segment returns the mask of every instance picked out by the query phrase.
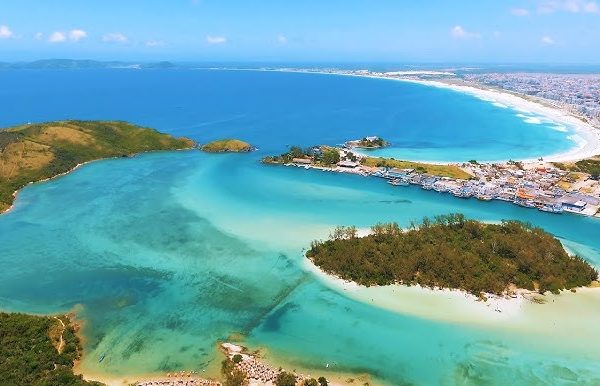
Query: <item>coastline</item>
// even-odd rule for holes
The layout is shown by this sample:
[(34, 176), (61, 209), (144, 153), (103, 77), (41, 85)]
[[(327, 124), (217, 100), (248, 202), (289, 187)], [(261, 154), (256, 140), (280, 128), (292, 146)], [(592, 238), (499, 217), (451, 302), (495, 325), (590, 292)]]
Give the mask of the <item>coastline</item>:
[(454, 323), (486, 324), (500, 322), (519, 317), (523, 311), (524, 303), (533, 301), (537, 294), (527, 290), (518, 290), (515, 298), (486, 294), (487, 300), (483, 301), (477, 297), (464, 291), (458, 290), (437, 288), (433, 289), (419, 286), (411, 286), (396, 284), (392, 285), (367, 287), (329, 274), (323, 271), (308, 258), (303, 257), (305, 270), (311, 272), (315, 277), (326, 285), (342, 292), (352, 299), (394, 312), (413, 315), (422, 318)]
[[(542, 295), (526, 290), (519, 290), (515, 298), (490, 295), (485, 302), (472, 295), (460, 290), (423, 288), (419, 286), (393, 285), (374, 287), (367, 287), (327, 274), (303, 255), (304, 262), (303, 268), (326, 286), (341, 293), (350, 299), (402, 315), (408, 315), (432, 321), (472, 326), (489, 330), (517, 332), (531, 337), (535, 336), (543, 341), (549, 336), (565, 340), (565, 350), (572, 346), (581, 348), (578, 342), (584, 342), (596, 332), (586, 321), (600, 319), (600, 309), (596, 306), (600, 300), (600, 283), (595, 282), (589, 287), (577, 288), (575, 292), (562, 290), (559, 294), (549, 294)], [(585, 349), (592, 355), (600, 355), (600, 347), (589, 347)]]
[[(89, 164), (95, 162), (118, 159), (123, 157), (117, 157), (113, 157), (101, 158), (79, 163), (69, 170), (66, 171), (53, 176), (36, 181), (30, 181), (25, 185), (18, 189), (13, 192), (13, 201), (11, 205), (6, 209), (0, 212), (0, 216), (1, 216), (10, 212), (15, 208), (17, 197), (20, 191), (28, 186), (33, 184), (42, 183), (58, 178), (62, 177), (75, 171), (81, 167)], [(158, 150), (156, 151), (148, 151), (132, 154), (127, 157), (128, 158), (134, 157), (143, 154), (147, 154), (157, 152), (161, 152), (164, 150)], [(193, 148), (182, 148), (184, 149), (167, 150), (170, 151), (182, 151), (193, 150)]]
[[(579, 117), (561, 108), (529, 99), (524, 95), (504, 91), (480, 85), (460, 84), (438, 80), (434, 81), (425, 80), (399, 79), (394, 80), (451, 90), (473, 96), (502, 108), (510, 108), (521, 113), (530, 114), (544, 118), (558, 124), (574, 128), (575, 136), (568, 137), (577, 145), (572, 149), (563, 153), (551, 154), (543, 157), (544, 161), (551, 162), (571, 162), (593, 157), (600, 154), (600, 129), (584, 121)], [(523, 162), (537, 162), (537, 159), (522, 159)]]
[[(566, 126), (574, 129), (574, 135), (567, 137), (574, 143), (574, 147), (568, 151), (543, 156), (544, 161), (551, 162), (572, 162), (600, 155), (600, 129), (582, 120), (582, 118), (558, 106), (553, 105), (551, 101), (541, 100), (533, 100), (526, 95), (494, 88), (484, 85), (466, 82), (459, 78), (452, 79), (452, 81), (415, 79), (408, 76), (416, 75), (420, 72), (401, 74), (405, 77), (393, 77), (370, 73), (352, 73), (337, 71), (314, 71), (303, 69), (238, 69), (214, 68), (209, 70), (278, 72), (346, 76), (387, 80), (419, 84), (425, 86), (445, 89), (473, 96), (501, 108), (509, 108), (521, 113), (535, 115), (531, 117), (522, 117), (533, 120), (529, 123), (537, 124), (540, 117), (555, 123), (560, 127)], [(419, 162), (435, 164), (453, 164), (461, 161), (451, 161), (445, 162), (424, 160)], [(530, 163), (539, 162), (534, 158), (527, 159), (514, 159), (518, 161)], [(492, 162), (506, 162), (510, 160), (496, 160)]]

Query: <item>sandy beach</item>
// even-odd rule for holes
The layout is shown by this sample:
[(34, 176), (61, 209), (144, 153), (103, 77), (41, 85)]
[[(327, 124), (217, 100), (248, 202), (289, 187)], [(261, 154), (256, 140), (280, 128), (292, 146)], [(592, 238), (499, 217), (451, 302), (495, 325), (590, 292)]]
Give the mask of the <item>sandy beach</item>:
[[(526, 96), (500, 90), (481, 85), (461, 84), (457, 83), (458, 78), (451, 81), (435, 80), (421, 80), (413, 77), (425, 74), (433, 75), (437, 72), (419, 71), (403, 71), (386, 73), (386, 76), (369, 73), (350, 73), (300, 70), (288, 69), (268, 70), (264, 69), (256, 71), (274, 71), (311, 73), (325, 75), (331, 75), (361, 77), (413, 83), (450, 90), (467, 94), (488, 102), (499, 108), (509, 108), (515, 110), (524, 121), (531, 124), (541, 124), (545, 122), (550, 122), (555, 124), (557, 130), (566, 131), (567, 127), (573, 129), (574, 134), (569, 137), (575, 144), (573, 148), (566, 152), (547, 155), (543, 157), (545, 161), (558, 162), (567, 162), (576, 161), (600, 155), (600, 129), (582, 120), (582, 118), (571, 113), (560, 107), (553, 105), (552, 101), (535, 101)], [(524, 162), (537, 162), (539, 159), (518, 159)], [(437, 162), (421, 161), (436, 164), (444, 164), (450, 162)], [(496, 160), (496, 162), (504, 162), (509, 160)], [(406, 77), (390, 77), (389, 75), (402, 76)]]
[(514, 297), (502, 297), (491, 294), (487, 295), (487, 301), (482, 301), (475, 296), (460, 290), (442, 289), (432, 289), (419, 286), (392, 285), (367, 287), (332, 276), (324, 272), (311, 261), (305, 258), (305, 269), (311, 272), (327, 285), (341, 291), (350, 298), (395, 312), (414, 315), (420, 317), (448, 322), (480, 324), (490, 322), (496, 322), (514, 318), (522, 312), (523, 304), (536, 295), (528, 291), (521, 291)]
[[(569, 138), (576, 143), (576, 147), (567, 152), (545, 156), (544, 161), (562, 162), (575, 161), (600, 155), (600, 129), (595, 127), (561, 108), (536, 102), (513, 93), (503, 92), (499, 90), (482, 86), (478, 87), (467, 85), (456, 84), (448, 82), (438, 81), (402, 79), (395, 80), (421, 84), (429, 86), (447, 89), (468, 94), (491, 103), (499, 108), (510, 108), (522, 113), (518, 115), (530, 124), (540, 124), (544, 120), (554, 122), (560, 130), (563, 126), (574, 128), (575, 134)], [(538, 161), (535, 159), (525, 159), (524, 161)]]
[[(600, 319), (600, 308), (596, 306), (600, 300), (600, 288), (597, 284), (591, 287), (579, 288), (575, 292), (563, 291), (559, 295), (552, 294), (540, 295), (526, 290), (518, 291), (516, 297), (503, 297), (490, 295), (486, 301), (481, 301), (476, 297), (463, 291), (444, 289), (432, 289), (415, 286), (394, 285), (374, 287), (366, 287), (331, 276), (322, 271), (309, 260), (305, 258), (304, 268), (315, 275), (319, 280), (329, 287), (342, 293), (349, 298), (400, 314), (407, 314), (425, 319), (449, 323), (468, 324), (481, 328), (496, 330), (518, 331), (527, 335), (542, 337), (553, 336), (558, 339), (564, 339), (575, 346), (586, 341), (587, 337), (594, 336), (595, 332), (587, 321)], [(586, 349), (592, 355), (600, 355), (600, 346), (589, 345)]]

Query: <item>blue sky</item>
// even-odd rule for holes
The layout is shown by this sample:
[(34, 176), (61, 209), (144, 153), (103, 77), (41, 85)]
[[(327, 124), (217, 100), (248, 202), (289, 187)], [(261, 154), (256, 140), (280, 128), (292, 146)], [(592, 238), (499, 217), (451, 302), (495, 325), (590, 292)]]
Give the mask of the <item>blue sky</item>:
[(76, 0), (3, 0), (0, 5), (0, 61), (27, 60), (46, 58), (89, 58), (94, 59), (208, 61), (300, 61), (491, 62), (600, 63), (600, 0), (436, 0), (424, 1), (382, 0)]

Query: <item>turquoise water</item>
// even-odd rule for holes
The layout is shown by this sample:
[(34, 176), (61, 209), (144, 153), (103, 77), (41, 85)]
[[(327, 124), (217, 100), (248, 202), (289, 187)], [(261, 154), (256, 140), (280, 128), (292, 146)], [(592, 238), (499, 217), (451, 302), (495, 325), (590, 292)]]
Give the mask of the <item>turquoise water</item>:
[(535, 124), (525, 122), (529, 115), (495, 106), (488, 102), (448, 90), (437, 89), (421, 85), (386, 80), (315, 74), (245, 71), (173, 70), (124, 70), (24, 71), (0, 71), (0, 125), (7, 126), (27, 122), (74, 118), (83, 119), (121, 119), (152, 127), (177, 135), (184, 135), (202, 141), (232, 136), (248, 140), (267, 153), (282, 152), (287, 145), (337, 144), (367, 135), (380, 135), (393, 144), (393, 156), (405, 159), (447, 161), (522, 159), (564, 152), (575, 145), (568, 138), (573, 132), (556, 130), (556, 125), (546, 122)]
[[(14, 210), (0, 217), (0, 309), (41, 313), (64, 312), (75, 308), (85, 320), (86, 354), (82, 369), (91, 373), (118, 375), (209, 368), (222, 358), (215, 349), (217, 341), (236, 333), (244, 335), (246, 346), (266, 348), (270, 360), (322, 374), (328, 362), (333, 372), (366, 373), (387, 384), (600, 384), (600, 349), (591, 343), (600, 339), (596, 326), (600, 309), (596, 298), (577, 306), (582, 320), (569, 321), (551, 304), (539, 306), (552, 311), (531, 323), (531, 328), (447, 322), (390, 311), (352, 299), (325, 284), (304, 268), (302, 253), (312, 239), (326, 237), (331, 228), (340, 224), (366, 227), (378, 221), (396, 221), (403, 225), (426, 216), (457, 211), (482, 220), (521, 219), (543, 227), (564, 240), (572, 248), (600, 268), (600, 221), (569, 215), (551, 215), (499, 202), (463, 200), (419, 189), (391, 187), (380, 180), (300, 169), (263, 166), (257, 161), (266, 150), (284, 147), (285, 134), (256, 129), (251, 134), (262, 151), (253, 154), (209, 155), (194, 151), (146, 154), (133, 158), (95, 162), (59, 179), (25, 188), (19, 195)], [(55, 110), (42, 106), (44, 120), (87, 113), (96, 94), (92, 94), (69, 106), (50, 101)], [(342, 134), (317, 129), (289, 134), (321, 143), (321, 136), (335, 142)], [(208, 130), (211, 125), (172, 131), (192, 133), (198, 138), (217, 137), (228, 130), (217, 124), (216, 134)], [(189, 101), (182, 101), (183, 111), (173, 115), (174, 122), (196, 114)], [(102, 113), (126, 99), (104, 100), (101, 92), (98, 104)], [(63, 72), (42, 76), (38, 81), (59, 82), (56, 78), (84, 76)], [(28, 119), (24, 113), (7, 109), (3, 120)], [(140, 109), (153, 116), (146, 120), (169, 121), (159, 111)], [(375, 82), (373, 95), (387, 90), (389, 82)], [(342, 78), (349, 90), (359, 80)], [(448, 151), (443, 157), (462, 157), (464, 153)], [(496, 113), (511, 121), (511, 113), (501, 109)], [(366, 125), (355, 117), (353, 130)], [(143, 101), (152, 106), (153, 98), (146, 94)], [(431, 130), (443, 137), (442, 125)], [(117, 118), (126, 118), (121, 110), (115, 108)], [(134, 108), (143, 102), (127, 99)], [(35, 100), (42, 97), (33, 93), (25, 97)], [(504, 148), (519, 151), (507, 141)], [(258, 128), (263, 117), (255, 117)], [(126, 84), (122, 93), (132, 92)], [(314, 77), (329, 82), (329, 77)]]

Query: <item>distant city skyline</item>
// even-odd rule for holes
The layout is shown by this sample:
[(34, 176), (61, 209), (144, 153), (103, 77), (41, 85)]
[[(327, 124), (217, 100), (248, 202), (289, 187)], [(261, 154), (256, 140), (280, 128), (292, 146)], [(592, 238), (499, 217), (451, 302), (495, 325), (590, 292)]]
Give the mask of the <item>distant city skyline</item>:
[(387, 0), (372, 1), (348, 0), (278, 2), (265, 0), (247, 1), (188, 0), (168, 1), (160, 0), (96, 1), (58, 0), (50, 2), (41, 0), (19, 0), (0, 6), (0, 61), (31, 60), (46, 58), (86, 58), (102, 60), (255, 61), (320, 61), (357, 62), (389, 61), (404, 62), (561, 63), (600, 63), (600, 4), (594, 0), (518, 0), (475, 2), (462, 0), (449, 2), (438, 0), (421, 3)]

